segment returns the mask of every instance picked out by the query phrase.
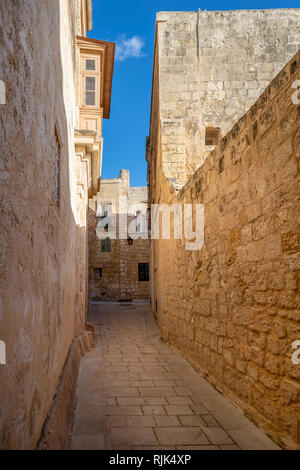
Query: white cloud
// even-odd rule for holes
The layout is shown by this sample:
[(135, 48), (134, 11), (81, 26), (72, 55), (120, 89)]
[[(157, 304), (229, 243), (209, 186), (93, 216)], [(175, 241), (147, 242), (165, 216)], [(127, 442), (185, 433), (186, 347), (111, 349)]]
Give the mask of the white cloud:
[(127, 38), (124, 34), (117, 39), (116, 43), (116, 60), (123, 61), (129, 58), (139, 58), (144, 56), (142, 50), (145, 44), (145, 40), (142, 38), (136, 35), (131, 38)]

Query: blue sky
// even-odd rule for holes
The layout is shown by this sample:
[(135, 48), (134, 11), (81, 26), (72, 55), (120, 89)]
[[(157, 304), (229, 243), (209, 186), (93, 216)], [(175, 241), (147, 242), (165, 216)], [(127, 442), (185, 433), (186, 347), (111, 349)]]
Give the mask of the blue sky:
[(239, 1), (230, 0), (226, 2), (218, 0), (208, 2), (187, 0), (93, 0), (93, 30), (89, 33), (89, 37), (118, 43), (117, 57), (115, 63), (112, 92), (111, 115), (110, 120), (104, 120), (103, 134), (104, 142), (102, 178), (110, 178), (117, 177), (121, 168), (130, 170), (130, 186), (139, 186), (146, 185), (145, 139), (148, 134), (151, 96), (153, 55), (156, 11), (196, 11), (200, 8), (206, 10), (264, 9), (269, 8), (287, 8), (300, 7), (300, 0), (255, 0)]

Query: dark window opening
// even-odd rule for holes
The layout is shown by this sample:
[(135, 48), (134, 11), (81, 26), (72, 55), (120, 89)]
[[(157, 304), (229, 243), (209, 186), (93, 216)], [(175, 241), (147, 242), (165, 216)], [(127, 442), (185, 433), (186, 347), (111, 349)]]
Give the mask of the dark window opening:
[(149, 263), (139, 263), (138, 266), (138, 277), (139, 281), (149, 281)]
[(94, 268), (94, 279), (101, 279), (102, 277), (102, 268)]
[(87, 91), (86, 94), (86, 105), (89, 106), (95, 106), (95, 94), (96, 93)]
[(221, 139), (221, 128), (217, 127), (216, 128), (212, 127), (207, 127), (205, 133), (205, 145), (208, 146), (214, 146), (218, 144)]
[(107, 239), (102, 239), (101, 242), (101, 251), (104, 252), (110, 252), (111, 250), (111, 239), (109, 238), (105, 238)]
[(95, 105), (95, 77), (86, 77), (86, 105), (93, 106)]
[(95, 60), (87, 59), (86, 62), (86, 70), (96, 71), (95, 70)]

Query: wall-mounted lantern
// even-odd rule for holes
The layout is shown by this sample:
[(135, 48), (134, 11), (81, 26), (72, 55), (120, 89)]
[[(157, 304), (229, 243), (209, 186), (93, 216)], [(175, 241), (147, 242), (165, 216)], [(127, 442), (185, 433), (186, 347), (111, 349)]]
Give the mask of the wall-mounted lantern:
[(133, 239), (129, 236), (127, 240), (128, 241), (128, 245), (131, 246), (133, 245)]

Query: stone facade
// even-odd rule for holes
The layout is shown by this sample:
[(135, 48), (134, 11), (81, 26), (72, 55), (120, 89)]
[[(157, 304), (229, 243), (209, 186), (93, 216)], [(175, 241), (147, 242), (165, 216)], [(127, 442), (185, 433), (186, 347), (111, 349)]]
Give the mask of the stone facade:
[[(1, 27), (0, 48), (0, 79), (6, 84), (6, 104), (0, 105), (1, 177), (0, 195), (1, 207), (0, 250), (1, 254), (0, 275), (0, 338), (6, 345), (6, 364), (0, 366), (0, 449), (34, 449), (42, 433), (54, 448), (63, 446), (66, 441), (80, 355), (90, 348), (91, 335), (86, 332), (87, 294), (87, 199), (99, 190), (102, 149), (102, 138), (94, 129), (80, 129), (81, 104), (77, 97), (83, 93), (78, 84), (80, 53), (77, 36), (85, 37), (92, 24), (91, 0), (35, 0), (11, 2), (5, 0), (0, 3), (0, 23)], [(111, 65), (114, 45), (103, 42), (100, 46), (102, 57), (111, 56), (105, 63), (103, 74), (107, 79), (112, 73)], [(48, 432), (55, 414), (63, 425), (59, 433)], [(62, 396), (56, 396), (56, 404), (48, 416), (59, 383)], [(110, 84), (107, 80), (103, 88), (109, 98)]]
[[(245, 113), (275, 76), (297, 51), (300, 43), (299, 32), (300, 9), (282, 9), (277, 10), (173, 12), (161, 12), (157, 14), (152, 105), (153, 111), (151, 119), (154, 126), (156, 110), (159, 105), (162, 168), (165, 175), (176, 187), (181, 187), (201, 164), (206, 156), (212, 148), (205, 145), (205, 128), (220, 128), (222, 136), (226, 134), (240, 117)], [(154, 161), (155, 143), (152, 138), (150, 146), (151, 160)], [(157, 183), (153, 179), (151, 187)]]
[[(148, 228), (143, 214), (147, 213), (148, 201), (148, 187), (129, 187), (129, 170), (121, 170), (119, 178), (102, 180), (100, 192), (90, 200), (89, 207), (89, 295), (91, 300), (104, 301), (119, 301), (145, 299), (149, 299), (149, 280), (139, 280), (139, 263), (149, 265), (149, 251)], [(124, 214), (122, 207), (125, 201), (127, 207), (126, 213), (129, 235), (133, 243), (129, 245), (127, 234), (120, 238), (120, 221)], [(106, 207), (108, 211), (108, 219), (103, 222), (103, 226), (108, 225), (107, 230), (101, 235), (97, 228)], [(101, 237), (110, 239), (110, 251), (103, 251)], [(137, 212), (141, 212), (141, 217), (139, 230), (137, 230)]]
[[(186, 251), (185, 240), (151, 240), (151, 302), (164, 339), (172, 344), (223, 393), (239, 406), (279, 444), (290, 449), (300, 449), (300, 367), (292, 362), (292, 342), (300, 338), (299, 248), (299, 126), (300, 120), (299, 105), (293, 103), (294, 82), (300, 79), (300, 54), (290, 58), (297, 47), (296, 33), (299, 28), (299, 10), (273, 10), (261, 12), (158, 13), (154, 68), (150, 135), (147, 141), (148, 174), (151, 203), (192, 204), (194, 213), (196, 204), (204, 204), (204, 244), (201, 250)], [(204, 148), (205, 126), (221, 128), (224, 136), (214, 148)], [(289, 62), (255, 102), (257, 96), (290, 57)], [(276, 28), (278, 42), (270, 42)], [(247, 50), (247, 43), (254, 46)], [(194, 36), (194, 47), (190, 42)]]

